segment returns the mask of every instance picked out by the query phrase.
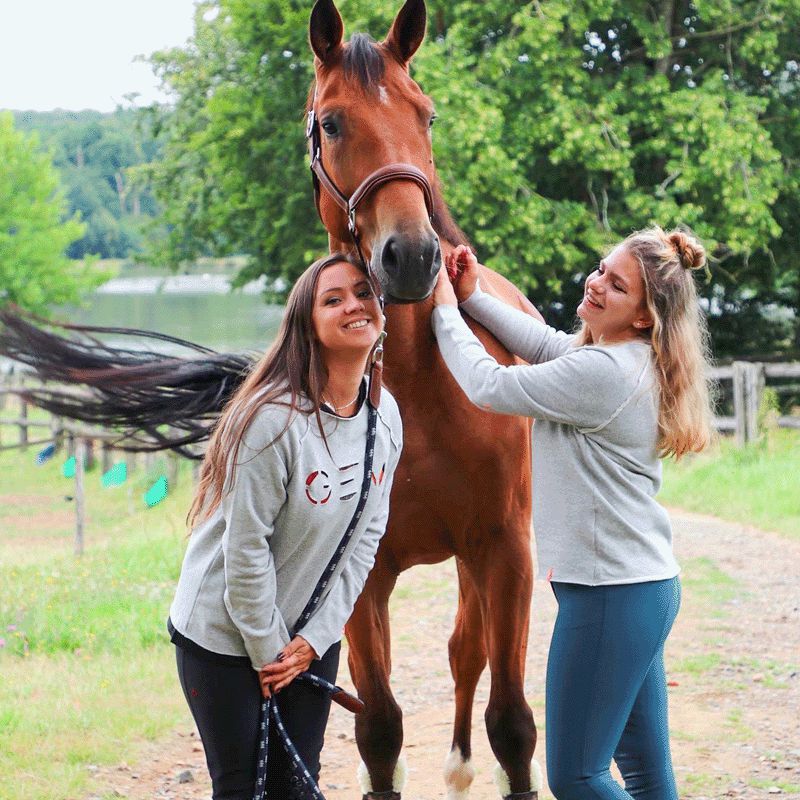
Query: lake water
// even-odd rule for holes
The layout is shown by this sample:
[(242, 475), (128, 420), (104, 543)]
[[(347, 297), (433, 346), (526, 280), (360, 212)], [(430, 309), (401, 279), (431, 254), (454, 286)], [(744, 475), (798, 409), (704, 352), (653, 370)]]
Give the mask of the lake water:
[(275, 337), (283, 314), (283, 307), (264, 303), (261, 284), (253, 283), (231, 293), (229, 279), (223, 275), (183, 275), (185, 276), (117, 278), (100, 287), (87, 301), (85, 307), (57, 313), (56, 317), (82, 324), (136, 328), (170, 335), (222, 351), (264, 350)]

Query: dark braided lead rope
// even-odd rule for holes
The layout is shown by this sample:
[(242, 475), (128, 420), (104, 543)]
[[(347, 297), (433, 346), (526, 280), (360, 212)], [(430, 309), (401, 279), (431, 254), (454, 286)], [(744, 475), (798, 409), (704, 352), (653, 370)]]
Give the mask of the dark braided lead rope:
[[(265, 800), (267, 779), (270, 719), (274, 724), (277, 734), (290, 761), (293, 774), (299, 781), (300, 796), (305, 800), (325, 800), (324, 796), (304, 763), (285, 728), (275, 698), (262, 700), (260, 727), (260, 737), (257, 761), (256, 781), (253, 800)], [(368, 408), (367, 435), (365, 453), (365, 465), (360, 497), (352, 518), (339, 545), (318, 582), (312, 595), (298, 621), (296, 628), (299, 632), (312, 616), (351, 539), (364, 511), (371, 483), (377, 425), (377, 410), (367, 401)], [(305, 671), (294, 679), (305, 681), (331, 694), (342, 690), (320, 677)]]

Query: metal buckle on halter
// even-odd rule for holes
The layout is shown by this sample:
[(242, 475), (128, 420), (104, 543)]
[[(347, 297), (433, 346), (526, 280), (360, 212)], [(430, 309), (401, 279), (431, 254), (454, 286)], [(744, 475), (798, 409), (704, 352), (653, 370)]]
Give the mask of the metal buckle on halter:
[(308, 112), (307, 118), (307, 122), (306, 137), (309, 138), (312, 133), (315, 121), (315, 113), (313, 109)]
[(351, 234), (356, 235), (356, 209), (353, 207), (348, 210), (348, 229)]
[(372, 353), (371, 364), (382, 363), (383, 359), (384, 352), (383, 343), (387, 336), (387, 335), (384, 329), (379, 335)]

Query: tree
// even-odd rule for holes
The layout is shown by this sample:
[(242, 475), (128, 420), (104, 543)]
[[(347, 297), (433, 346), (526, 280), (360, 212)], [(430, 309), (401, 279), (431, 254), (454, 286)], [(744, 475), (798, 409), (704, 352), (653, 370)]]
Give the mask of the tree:
[(134, 109), (118, 109), (111, 114), (89, 111), (19, 112), (16, 116), (19, 129), (37, 132), (47, 150), (53, 154), (53, 162), (61, 175), (70, 212), (78, 212), (87, 229), (83, 237), (70, 245), (67, 255), (76, 259), (92, 254), (105, 258), (124, 258), (142, 249), (145, 225), (158, 213), (151, 191), (136, 177), (136, 168), (158, 156), (157, 146), (145, 119)]
[[(800, 115), (800, 78), (796, 49), (800, 10), (797, 0), (732, 0), (722, 5), (704, 0), (534, 0), (520, 4), (502, 0), (429, 2), (429, 39), (413, 64), (414, 75), (436, 103), (439, 116), (433, 150), (455, 218), (473, 238), (482, 259), (516, 281), (556, 324), (569, 327), (583, 278), (610, 245), (634, 229), (653, 223), (690, 226), (707, 244), (713, 260), (705, 294), (718, 353), (789, 347), (788, 314), (766, 314), (777, 306), (789, 309), (798, 302)], [(309, 6), (292, 0), (210, 0), (197, 8), (195, 37), (188, 47), (157, 54), (153, 65), (177, 99), (174, 115), (162, 114), (165, 160), (152, 174), (171, 229), (166, 250), (174, 263), (202, 252), (246, 252), (251, 260), (242, 278), (293, 276), (325, 243), (310, 200), (301, 114), (312, 73), (306, 38)], [(400, 2), (352, 0), (344, 8), (349, 33), (365, 28), (382, 36)], [(795, 317), (795, 336), (800, 346), (800, 321)]]
[(34, 312), (46, 312), (49, 305), (78, 301), (81, 292), (97, 285), (107, 277), (84, 263), (71, 261), (63, 255), (69, 244), (83, 236), (84, 227), (76, 217), (64, 220), (65, 200), (49, 155), (40, 151), (37, 137), (16, 132), (11, 114), (3, 113), (0, 117), (0, 221), (0, 303), (12, 302)]

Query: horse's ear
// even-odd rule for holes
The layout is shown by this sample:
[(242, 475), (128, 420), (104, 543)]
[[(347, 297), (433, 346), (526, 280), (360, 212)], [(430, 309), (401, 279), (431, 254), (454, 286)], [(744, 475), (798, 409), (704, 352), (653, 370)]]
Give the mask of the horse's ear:
[(344, 33), (342, 18), (332, 0), (317, 0), (311, 14), (309, 28), (309, 40), (314, 53), (324, 63), (341, 45)]
[(399, 12), (384, 42), (387, 47), (392, 50), (403, 64), (407, 64), (411, 59), (421, 44), (425, 35), (427, 14), (424, 0), (407, 0)]

